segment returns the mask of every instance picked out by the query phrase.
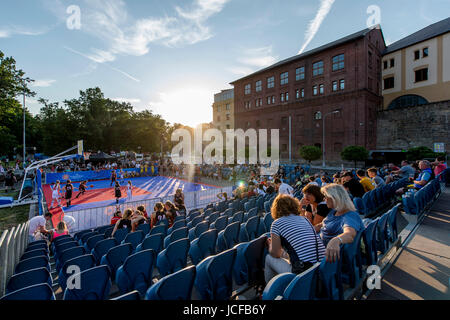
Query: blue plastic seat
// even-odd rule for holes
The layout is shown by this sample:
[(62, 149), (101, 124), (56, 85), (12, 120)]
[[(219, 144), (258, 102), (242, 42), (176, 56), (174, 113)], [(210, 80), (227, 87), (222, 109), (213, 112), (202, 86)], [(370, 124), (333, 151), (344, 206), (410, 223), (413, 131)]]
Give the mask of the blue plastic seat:
[(66, 288), (67, 284), (67, 281), (70, 276), (74, 274), (74, 270), (67, 270), (72, 266), (77, 266), (80, 272), (90, 269), (96, 266), (95, 257), (91, 254), (85, 254), (87, 255), (82, 255), (71, 259), (66, 261), (59, 272), (58, 278), (58, 282), (63, 292)]
[(41, 268), (45, 268), (49, 271), (51, 270), (47, 256), (37, 256), (39, 257), (35, 257), (23, 260), (18, 263), (15, 268), (15, 274), (21, 273), (27, 271), (34, 269)]
[(203, 221), (203, 216), (198, 216), (194, 218), (187, 224), (187, 226), (190, 230), (191, 229), (193, 228)]
[(130, 292), (115, 298), (109, 300), (114, 301), (138, 301), (141, 299), (140, 296), (139, 292), (136, 290), (131, 292)]
[(166, 236), (164, 240), (164, 248), (166, 248), (172, 243), (176, 241), (181, 239), (188, 238), (189, 236), (189, 232), (187, 227), (183, 227), (172, 232), (172, 234)]
[(368, 224), (364, 231), (362, 233), (362, 238), (364, 243), (365, 249), (365, 255), (362, 256), (362, 260), (364, 264), (368, 266), (377, 264), (378, 256), (377, 251), (376, 236), (377, 226), (379, 219), (379, 217)]
[(52, 245), (52, 246), (56, 246), (58, 244), (68, 240), (68, 239), (77, 241), (79, 241), (70, 235), (62, 235), (58, 237), (54, 239), (53, 238)]
[(105, 225), (107, 226), (103, 226), (95, 228), (94, 231), (99, 232), (97, 233), (102, 234), (104, 235), (108, 229), (109, 230), (112, 226), (110, 225)]
[(364, 202), (363, 202), (362, 198), (355, 197), (353, 200), (354, 205), (359, 214), (364, 215), (366, 215), (366, 210), (364, 206)]
[(144, 234), (145, 237), (150, 231), (150, 224), (145, 223), (140, 225), (136, 228), (136, 231), (142, 231)]
[(223, 230), (227, 227), (228, 223), (228, 216), (224, 215), (220, 217), (215, 221), (215, 222), (210, 225), (210, 229), (215, 229), (219, 232)]
[(207, 257), (196, 266), (197, 274), (195, 282), (195, 286), (202, 300), (229, 300), (232, 293), (232, 276), (233, 266), (236, 255), (236, 249), (232, 248), (214, 256)]
[(118, 229), (113, 236), (116, 239), (117, 243), (121, 243), (130, 232), (130, 229), (128, 228), (121, 228), (123, 229)]
[(229, 224), (223, 231), (219, 232), (217, 242), (217, 248), (218, 252), (220, 252), (231, 248), (237, 244), (239, 243), (240, 227), (240, 222), (236, 222)]
[(244, 212), (242, 211), (238, 211), (240, 212), (236, 212), (233, 216), (229, 222), (229, 224), (231, 224), (237, 222), (242, 223), (244, 220)]
[(87, 233), (92, 232), (92, 230), (88, 229), (89, 230), (85, 230), (78, 232), (74, 235), (74, 239), (77, 241), (80, 240), (83, 235)]
[(91, 251), (91, 253), (95, 258), (97, 263), (101, 263), (100, 262), (102, 258), (109, 250), (110, 249), (118, 245), (117, 244), (115, 238), (109, 238), (104, 240), (99, 241)]
[(108, 266), (110, 270), (111, 278), (115, 280), (115, 274), (118, 268), (121, 266), (128, 256), (132, 254), (133, 250), (131, 243), (125, 243), (112, 248), (102, 257), (100, 264)]
[(166, 276), (166, 275), (177, 271), (186, 267), (187, 263), (187, 259), (190, 246), (189, 240), (187, 237), (182, 239), (172, 242), (169, 246), (158, 254), (157, 261), (157, 266), (159, 273), (162, 277)]
[(387, 221), (389, 217), (389, 213), (384, 213), (379, 219), (377, 226), (377, 248), (381, 253), (385, 253), (387, 250), (389, 246), (389, 241), (387, 227)]
[(74, 241), (69, 241), (71, 242), (66, 242), (56, 247), (54, 256), (56, 260), (58, 260), (60, 256), (65, 250), (80, 246), (80, 245), (78, 242)]
[(229, 217), (230, 219), (233, 215), (233, 213), (234, 213), (232, 208), (228, 208), (230, 209), (226, 209), (223, 214), (223, 215)]
[(214, 212), (210, 215), (209, 215), (208, 219), (208, 223), (210, 224), (215, 222), (220, 216), (220, 212)]
[(99, 235), (95, 235), (87, 239), (86, 244), (83, 246), (89, 251), (87, 252), (91, 252), (93, 248), (94, 248), (97, 243), (105, 239), (103, 234), (97, 234)]
[(265, 214), (263, 219), (265, 228), (265, 232), (271, 232), (271, 226), (274, 220), (270, 212), (269, 212)]
[(122, 242), (122, 244), (129, 243), (132, 245), (133, 250), (135, 250), (137, 246), (141, 243), (145, 236), (143, 232), (139, 230), (139, 231), (132, 232), (128, 234)]
[(167, 234), (168, 225), (164, 224), (160, 224), (162, 225), (155, 226), (151, 229), (149, 235), (159, 234), (163, 234), (165, 237)]
[(167, 235), (169, 235), (173, 232), (181, 228), (183, 228), (187, 226), (186, 220), (183, 219), (176, 222), (172, 225), (172, 227), (167, 230)]
[(140, 251), (128, 257), (123, 264), (117, 271), (116, 276), (116, 282), (121, 293), (124, 294), (133, 290), (136, 290), (143, 296), (152, 283), (152, 276), (156, 258), (155, 250), (149, 249)]
[(258, 213), (257, 208), (253, 208), (251, 209), (245, 213), (244, 218), (244, 222), (246, 222), (251, 218), (257, 216)]
[(199, 211), (191, 211), (187, 217), (188, 218), (186, 218), (188, 222), (194, 221), (193, 220), (193, 219), (201, 215), (201, 212)]
[(21, 257), (20, 260), (23, 260), (31, 258), (38, 256), (47, 256), (48, 258), (48, 251), (45, 249), (41, 248), (41, 249), (32, 250), (24, 253)]
[[(175, 223), (182, 220), (186, 220), (186, 219), (185, 215), (179, 215), (175, 217), (174, 222)], [(187, 224), (187, 221), (186, 222)]]
[(83, 246), (84, 245), (85, 245), (88, 239), (93, 236), (98, 235), (99, 235), (99, 233), (95, 231), (91, 232), (90, 232), (82, 235), (80, 239), (78, 240), (79, 244)]
[(31, 286), (39, 284), (46, 283), (52, 288), (52, 278), (50, 272), (45, 268), (37, 268), (33, 269), (13, 275), (10, 279), (6, 288), (6, 294), (25, 288)]
[(55, 297), (51, 287), (46, 282), (41, 284), (33, 285), (13, 292), (9, 293), (1, 298), (0, 300), (9, 301), (7, 300), (14, 301), (27, 301), (25, 300), (34, 301), (40, 301), (55, 300)]
[(201, 234), (198, 238), (191, 242), (189, 253), (192, 263), (195, 265), (205, 258), (216, 253), (216, 247), (217, 235), (218, 233), (216, 229), (212, 229), (205, 232)]
[(48, 254), (49, 250), (49, 248), (46, 242), (44, 243), (40, 242), (36, 243), (34, 242), (28, 245), (24, 252), (26, 253), (27, 252), (37, 250), (46, 250)]
[(149, 288), (144, 299), (149, 300), (160, 300), (164, 301), (171, 300), (176, 300), (187, 301), (191, 300), (192, 291), (196, 275), (196, 266), (191, 266), (166, 276), (161, 279), (155, 284)]
[(243, 242), (250, 241), (254, 239), (258, 236), (259, 227), (260, 219), (258, 216), (253, 216), (255, 217), (250, 218), (247, 222), (241, 225), (240, 234), (240, 241)]
[(77, 246), (79, 247), (74, 247), (66, 250), (62, 252), (58, 259), (56, 260), (55, 267), (57, 271), (59, 271), (66, 261), (86, 254), (87, 253), (85, 248), (81, 246)]
[(113, 226), (110, 226), (110, 228), (106, 229), (104, 233), (105, 239), (108, 238), (112, 237), (112, 232), (114, 231), (115, 225), (111, 225)]
[(264, 211), (267, 213), (271, 211), (270, 208), (271, 210), (271, 205), (272, 205), (271, 201), (265, 201), (264, 204)]
[(102, 265), (83, 271), (79, 274), (80, 287), (71, 289), (66, 287), (63, 299), (66, 300), (107, 300), (109, 295), (110, 287), (111, 289), (110, 271), (108, 267), (104, 265)]
[(388, 220), (389, 234), (389, 238), (390, 242), (395, 242), (398, 238), (397, 216), (398, 211), (401, 204), (397, 204), (395, 207), (390, 210)]
[(349, 284), (351, 288), (355, 288), (358, 283), (362, 277), (362, 271), (361, 244), (361, 240), (362, 232), (358, 232), (353, 241), (354, 242), (343, 245), (342, 252), (343, 252), (342, 259), (342, 278), (343, 282)]
[(46, 240), (36, 240), (38, 241), (33, 241), (28, 243), (28, 247), (33, 246), (39, 246), (43, 245), (48, 248), (48, 244)]
[(189, 239), (191, 242), (199, 237), (202, 233), (206, 232), (209, 228), (209, 223), (207, 222), (201, 222), (194, 228), (190, 230), (189, 231)]
[(154, 250), (157, 255), (163, 248), (164, 235), (162, 234), (155, 234), (145, 238), (142, 243), (137, 246), (136, 251), (137, 252), (150, 249)]
[(325, 297), (317, 297), (321, 299), (334, 300), (343, 300), (343, 293), (342, 280), (340, 275), (341, 273), (341, 259), (337, 260), (333, 263), (329, 262), (328, 263), (324, 257), (319, 267), (320, 279), (324, 289)]
[(278, 296), (282, 296), (285, 290), (290, 283), (296, 276), (294, 273), (281, 273), (272, 278), (267, 284), (264, 289), (262, 297), (262, 300), (275, 300)]

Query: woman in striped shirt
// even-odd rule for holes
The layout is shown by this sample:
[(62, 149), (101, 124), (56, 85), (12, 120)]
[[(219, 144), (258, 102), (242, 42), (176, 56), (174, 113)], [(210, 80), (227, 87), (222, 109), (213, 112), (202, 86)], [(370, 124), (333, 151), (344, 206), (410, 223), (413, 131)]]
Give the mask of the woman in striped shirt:
[(305, 271), (315, 263), (319, 262), (323, 259), (325, 252), (325, 248), (321, 240), (315, 231), (311, 223), (304, 217), (299, 215), (300, 211), (300, 204), (298, 200), (286, 194), (280, 194), (274, 201), (271, 210), (271, 214), (274, 219), (271, 229), (271, 236), (268, 240), (268, 249), (269, 253), (266, 258), (265, 265), (265, 279), (267, 283), (271, 278), (280, 273), (289, 272), (299, 273)]

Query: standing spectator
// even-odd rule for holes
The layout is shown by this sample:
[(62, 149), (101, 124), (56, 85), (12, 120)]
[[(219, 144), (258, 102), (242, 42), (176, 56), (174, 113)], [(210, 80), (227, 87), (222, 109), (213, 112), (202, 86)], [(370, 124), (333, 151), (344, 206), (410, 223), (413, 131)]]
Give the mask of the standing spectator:
[(316, 233), (312, 225), (305, 217), (299, 216), (300, 208), (300, 204), (298, 200), (286, 194), (279, 194), (274, 201), (271, 210), (271, 214), (274, 220), (271, 227), (271, 237), (267, 239), (268, 251), (265, 261), (264, 273), (266, 282), (269, 282), (275, 275), (286, 272), (300, 273), (311, 267), (314, 263), (319, 262), (323, 259), (325, 250), (322, 242)]
[(47, 221), (51, 220), (52, 216), (52, 214), (48, 212), (47, 212), (42, 216), (36, 216), (30, 219), (29, 222), (29, 243), (36, 241), (35, 237), (38, 233), (47, 234), (51, 233), (47, 230), (46, 229), (46, 225)]
[(275, 179), (274, 184), (276, 185), (279, 194), (283, 194), (292, 195), (293, 193), (293, 188), (289, 185), (283, 182), (279, 179)]
[(447, 169), (447, 165), (445, 163), (445, 158), (444, 156), (440, 156), (436, 158), (435, 162), (432, 163), (431, 165), (432, 165), (434, 169), (434, 173), (435, 177), (438, 177), (441, 173), (442, 172)]
[(321, 191), (320, 187), (310, 184), (303, 188), (302, 192), (304, 196), (300, 202), (301, 206), (301, 211), (302, 215), (306, 217), (314, 226), (322, 222), (326, 217), (330, 211), (330, 210), (324, 200), (324, 196)]
[(332, 210), (322, 222), (322, 223), (316, 226), (316, 229), (321, 231), (320, 235), (326, 247), (326, 257), (327, 261), (332, 262), (339, 258), (340, 250), (340, 245), (345, 244), (352, 243), (357, 233), (364, 230), (364, 225), (349, 196), (343, 186), (335, 184), (331, 184), (322, 188), (321, 190), (324, 195), (328, 207)]
[(74, 217), (69, 215), (65, 214), (63, 218), (63, 220), (65, 223), (69, 232), (71, 232), (73, 229), (75, 225), (76, 221)]
[(185, 215), (186, 213), (186, 209), (184, 201), (184, 195), (182, 189), (178, 188), (174, 196), (174, 203), (179, 209), (179, 210), (184, 212)]
[(6, 186), (5, 192), (8, 192), (8, 187), (10, 187), (12, 192), (14, 190), (14, 186), (17, 181), (17, 180), (12, 170), (9, 170), (6, 175), (5, 178), (5, 188)]
[(365, 193), (366, 193), (376, 188), (375, 187), (375, 186), (369, 178), (365, 176), (365, 171), (361, 169), (358, 169), (356, 173), (358, 178), (360, 179), (359, 183), (363, 186)]
[(373, 168), (375, 167), (368, 169), (367, 172), (368, 176), (371, 178), (372, 182), (375, 186), (375, 188), (379, 188), (384, 186), (385, 185), (386, 185), (385, 181), (377, 174), (378, 172), (377, 168)]
[(364, 188), (356, 179), (354, 179), (353, 175), (351, 172), (347, 172), (342, 176), (341, 180), (343, 183), (343, 185), (352, 196), (354, 198), (358, 197), (362, 198), (365, 193)]

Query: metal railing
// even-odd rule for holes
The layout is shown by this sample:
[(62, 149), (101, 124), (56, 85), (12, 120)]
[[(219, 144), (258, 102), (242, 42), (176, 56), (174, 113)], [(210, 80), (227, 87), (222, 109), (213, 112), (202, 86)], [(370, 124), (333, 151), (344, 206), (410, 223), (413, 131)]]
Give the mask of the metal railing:
[[(118, 208), (123, 212), (128, 208), (135, 209), (139, 206), (144, 206), (149, 213), (151, 213), (156, 203), (161, 202), (163, 203), (169, 200), (173, 202), (173, 195), (169, 195), (164, 197), (127, 202), (116, 205), (111, 205), (63, 213), (67, 216), (71, 216), (75, 219), (75, 223), (71, 226), (70, 231), (75, 232), (98, 227), (110, 224), (111, 219)], [(199, 208), (204, 208), (210, 203), (219, 201), (216, 194), (223, 192), (232, 193), (233, 187), (225, 187), (223, 188), (211, 189), (200, 191), (185, 193), (185, 205), (188, 211)]]
[(29, 222), (27, 222), (10, 229), (3, 232), (0, 238), (0, 296), (3, 296), (5, 294), (6, 286), (9, 280), (13, 274), (15, 266), (19, 261), (20, 258), (28, 244)]

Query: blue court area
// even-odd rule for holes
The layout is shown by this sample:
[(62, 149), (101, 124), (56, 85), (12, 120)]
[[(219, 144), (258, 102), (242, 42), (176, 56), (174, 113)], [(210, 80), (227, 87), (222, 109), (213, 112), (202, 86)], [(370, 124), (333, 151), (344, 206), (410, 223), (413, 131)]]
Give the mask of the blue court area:
[[(122, 180), (118, 180), (121, 186), (121, 197), (118, 204), (123, 204), (127, 202), (132, 202), (164, 197), (174, 195), (178, 188), (182, 189), (184, 193), (209, 190), (219, 187), (209, 185), (194, 183), (178, 179), (158, 176), (156, 177), (149, 177), (131, 178)], [(64, 212), (72, 212), (81, 210), (106, 206), (111, 206), (116, 204), (115, 192), (110, 180), (103, 180), (99, 181), (87, 182), (87, 189), (86, 193), (78, 198), (74, 198), (78, 195), (78, 188), (81, 183), (73, 183), (74, 189), (72, 200), (72, 204), (68, 209), (66, 205), (65, 195), (62, 187), (61, 197), (62, 195), (61, 204), (62, 202)], [(43, 187), (48, 207), (51, 203), (52, 199), (50, 184)], [(131, 201), (127, 201), (127, 188), (128, 181), (132, 181), (133, 189)]]

